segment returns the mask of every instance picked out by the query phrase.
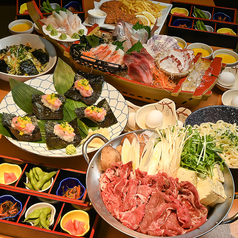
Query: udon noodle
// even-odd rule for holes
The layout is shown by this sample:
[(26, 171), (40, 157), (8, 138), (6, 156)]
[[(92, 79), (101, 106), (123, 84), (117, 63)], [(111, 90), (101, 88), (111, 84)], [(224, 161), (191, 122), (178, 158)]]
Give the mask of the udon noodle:
[(227, 123), (221, 120), (220, 120), (215, 123), (207, 122), (209, 123), (203, 123), (200, 125), (195, 125), (194, 128), (196, 128), (201, 134), (202, 135), (210, 135), (216, 138), (216, 142), (217, 146), (222, 145), (223, 149), (223, 153), (219, 155), (225, 160), (226, 164), (227, 163), (228, 167), (237, 167), (238, 169), (238, 125), (235, 124), (237, 123), (231, 124)]

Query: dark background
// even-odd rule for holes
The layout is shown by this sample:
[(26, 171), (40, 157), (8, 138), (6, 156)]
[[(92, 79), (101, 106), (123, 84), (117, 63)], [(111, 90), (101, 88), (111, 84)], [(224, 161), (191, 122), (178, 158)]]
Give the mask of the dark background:
[(0, 38), (2, 38), (10, 35), (8, 28), (8, 24), (12, 21), (15, 20), (16, 14), (16, 0), (0, 0), (0, 17), (1, 21), (0, 34)]

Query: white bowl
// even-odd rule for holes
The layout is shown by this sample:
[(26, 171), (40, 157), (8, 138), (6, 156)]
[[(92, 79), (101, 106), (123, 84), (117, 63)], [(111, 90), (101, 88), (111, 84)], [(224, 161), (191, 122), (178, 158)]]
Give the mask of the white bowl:
[[(206, 20), (210, 20), (211, 18), (211, 13), (205, 10), (200, 10), (209, 18), (207, 19), (203, 19)], [(192, 13), (193, 17), (195, 17), (194, 13), (193, 15)]]
[(13, 75), (1, 72), (0, 73), (0, 79), (4, 80), (5, 81), (9, 81), (9, 77), (23, 82), (30, 79), (43, 75), (49, 72), (54, 66), (56, 62), (57, 58), (56, 50), (55, 49), (53, 45), (47, 40), (37, 35), (31, 34), (18, 34), (10, 36), (0, 39), (0, 50), (6, 47), (7, 46), (11, 46), (17, 44), (29, 44), (31, 47), (39, 49), (43, 49), (47, 51), (49, 55), (49, 62), (45, 69), (45, 71), (37, 75), (25, 76)]
[(192, 43), (188, 45), (187, 48), (188, 49), (200, 48), (208, 51), (209, 53), (209, 55), (205, 57), (203, 57), (208, 59), (212, 58), (213, 51), (211, 47), (209, 45), (202, 43)]
[(233, 106), (231, 104), (232, 99), (237, 96), (238, 96), (238, 89), (232, 89), (234, 90), (229, 90), (223, 93), (222, 96), (222, 101), (223, 105), (229, 106)]
[[(37, 190), (39, 192), (47, 192), (51, 187), (53, 183), (54, 179), (53, 176), (50, 181), (51, 181), (50, 185), (46, 188), (42, 190)], [(26, 177), (26, 184), (28, 184), (29, 180), (27, 176)], [(26, 186), (24, 187), (29, 190), (31, 190)], [(32, 190), (35, 191), (36, 191), (36, 190)]]
[[(50, 207), (51, 209), (50, 224), (50, 226), (54, 224), (54, 219), (56, 212), (56, 210), (54, 206), (49, 203), (41, 202), (42, 203), (37, 203), (31, 206), (26, 210), (25, 214), (25, 218), (31, 213), (35, 210), (38, 209), (40, 209), (46, 207)], [(33, 223), (30, 222), (30, 223), (33, 227)]]
[(225, 67), (225, 69), (221, 72), (230, 72), (235, 75), (236, 80), (235, 81), (233, 84), (234, 85), (228, 86), (226, 86), (222, 85), (219, 81), (219, 77), (217, 82), (216, 85), (220, 90), (225, 91), (233, 89), (238, 89), (238, 72), (236, 67)]
[(183, 48), (184, 50), (187, 46), (187, 44), (185, 40), (181, 38), (176, 36), (171, 36), (175, 39), (176, 39), (179, 44), (179, 46)]
[(205, 25), (206, 28), (208, 32), (214, 32), (214, 28), (213, 27), (209, 25)]
[[(29, 34), (33, 32), (34, 26), (32, 25), (34, 25), (32, 21), (25, 19), (17, 19), (19, 20), (15, 20), (10, 23), (9, 22), (8, 28), (11, 34)], [(12, 27), (20, 24), (29, 24), (30, 29), (29, 29), (25, 31), (16, 31), (12, 30)]]
[[(213, 58), (217, 57), (217, 55), (222, 54), (227, 54), (233, 56), (236, 60), (236, 62), (232, 63), (226, 63), (226, 66), (229, 67), (236, 66), (238, 63), (238, 54), (234, 51), (227, 49), (219, 49), (213, 52)], [(224, 61), (221, 62), (225, 63)]]
[(88, 20), (89, 24), (93, 24), (92, 25), (96, 23), (99, 25), (103, 25), (105, 21), (107, 14), (104, 12), (98, 9), (90, 9), (92, 10), (88, 10)]

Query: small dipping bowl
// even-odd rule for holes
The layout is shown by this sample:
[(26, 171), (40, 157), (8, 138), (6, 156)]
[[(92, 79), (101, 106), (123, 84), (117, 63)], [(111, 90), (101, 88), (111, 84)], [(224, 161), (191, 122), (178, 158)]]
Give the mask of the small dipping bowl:
[[(50, 188), (52, 185), (54, 178), (53, 176), (51, 179), (51, 181), (50, 185), (46, 188), (42, 190), (37, 190), (39, 192), (47, 192)], [(26, 183), (30, 182), (29, 181), (28, 177), (26, 175)], [(24, 187), (29, 190), (31, 190), (26, 186)], [(35, 191), (36, 191), (36, 190), (32, 190)]]
[[(31, 206), (26, 210), (25, 214), (25, 218), (31, 213), (35, 210), (38, 209), (44, 208), (46, 207), (50, 207), (51, 209), (51, 215), (49, 221), (50, 219), (50, 223), (49, 226), (53, 225), (54, 223), (54, 219), (56, 212), (56, 210), (54, 206), (49, 203), (41, 202), (42, 203), (37, 203)], [(28, 222), (32, 225), (33, 227), (33, 223), (32, 222)]]
[(213, 18), (213, 20), (222, 21), (231, 22), (231, 20), (230, 16), (229, 16), (226, 14), (222, 12), (216, 12), (218, 13), (214, 13)]
[(200, 52), (202, 53), (202, 57), (208, 59), (212, 58), (213, 51), (211, 47), (209, 45), (202, 43), (192, 43), (187, 46), (187, 49), (190, 49), (194, 51), (194, 55), (195, 55)]
[(79, 2), (75, 1), (73, 1), (69, 2), (66, 6), (65, 4), (64, 8), (70, 10), (72, 12), (82, 12), (82, 7)]
[(231, 67), (237, 65), (238, 63), (238, 54), (234, 51), (226, 49), (219, 49), (213, 52), (213, 58), (217, 57), (221, 57), (222, 59), (222, 63), (225, 63), (227, 67)]
[(93, 25), (93, 24), (97, 23), (99, 25), (103, 25), (105, 21), (107, 14), (104, 12), (98, 9), (90, 9), (92, 10), (88, 10), (88, 23)]
[(222, 101), (223, 105), (230, 106), (238, 107), (238, 89), (231, 89), (233, 90), (229, 90), (223, 93), (222, 96)]
[(78, 200), (82, 199), (83, 195), (84, 197), (85, 191), (85, 187), (83, 185), (77, 178), (69, 177), (70, 178), (66, 178), (61, 181), (56, 191), (56, 195), (61, 196), (63, 196), (67, 190), (80, 185), (81, 190), (80, 193), (80, 198), (79, 196)]
[(56, 9), (61, 6), (57, 3), (50, 3), (50, 6), (54, 9)]
[[(191, 28), (192, 26), (192, 21), (188, 19), (178, 19), (173, 22), (173, 26), (175, 26), (185, 28)], [(185, 25), (188, 27), (183, 26)]]
[(171, 9), (171, 14), (178, 16), (188, 16), (189, 15), (189, 11), (185, 8), (175, 7)]
[(181, 38), (176, 36), (172, 36), (173, 38), (177, 40), (179, 46), (183, 49), (185, 49), (187, 46), (187, 44), (185, 40)]
[[(3, 184), (9, 185), (15, 183), (19, 178), (22, 172), (22, 171), (21, 167), (15, 164), (6, 163), (2, 163), (1, 165), (0, 163), (0, 183)], [(16, 177), (17, 178), (13, 181), (5, 183), (5, 178), (4, 173), (14, 173)]]
[(60, 222), (60, 226), (62, 229), (63, 230), (71, 235), (70, 231), (69, 231), (65, 228), (65, 224), (70, 220), (72, 219), (72, 221), (77, 220), (86, 223), (84, 224), (85, 232), (83, 233), (75, 236), (83, 236), (89, 231), (90, 227), (90, 218), (87, 212), (80, 210), (73, 210), (65, 214), (62, 218)]
[(214, 32), (214, 28), (213, 27), (209, 25), (205, 25), (206, 28), (208, 32)]
[(29, 20), (25, 19), (17, 19), (19, 20), (15, 20), (11, 22), (8, 26), (8, 28), (11, 34), (29, 34), (33, 32), (34, 26), (33, 22)]
[(0, 196), (0, 204), (1, 204), (6, 201), (10, 201), (14, 204), (17, 203), (17, 206), (19, 210), (18, 213), (13, 216), (11, 216), (0, 218), (1, 219), (5, 220), (9, 220), (14, 218), (19, 215), (22, 210), (22, 203), (14, 197), (10, 195), (2, 195), (4, 196)]
[(236, 36), (236, 32), (235, 32), (230, 28), (219, 28), (217, 31), (217, 33), (223, 34), (232, 35)]
[[(207, 19), (203, 18), (206, 20), (210, 20), (211, 18), (211, 13), (210, 12), (205, 10), (201, 10), (207, 17)], [(192, 13), (193, 17), (197, 17), (193, 14)]]

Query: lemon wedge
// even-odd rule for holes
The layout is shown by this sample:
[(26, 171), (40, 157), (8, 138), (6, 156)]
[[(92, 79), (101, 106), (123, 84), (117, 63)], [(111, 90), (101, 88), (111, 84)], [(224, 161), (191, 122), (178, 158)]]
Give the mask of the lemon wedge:
[(142, 15), (136, 15), (136, 18), (142, 22), (142, 24), (146, 26), (150, 26), (150, 21), (146, 16)]
[(27, 3), (25, 3), (20, 6), (19, 14), (24, 14), (26, 10), (27, 11), (28, 10), (27, 7)]
[(144, 11), (143, 10), (142, 15), (143, 15), (148, 19), (149, 19), (150, 22), (153, 26), (155, 24), (156, 20), (156, 19), (150, 12)]

